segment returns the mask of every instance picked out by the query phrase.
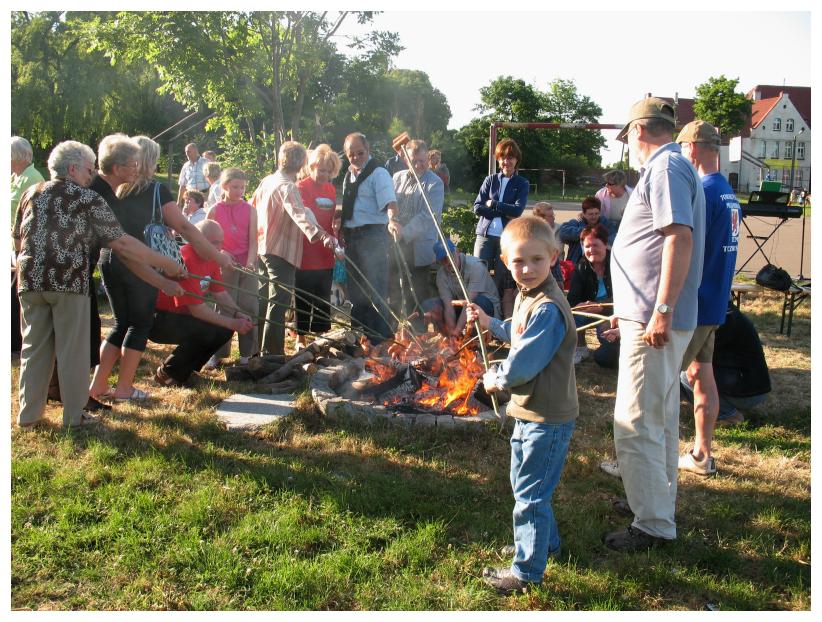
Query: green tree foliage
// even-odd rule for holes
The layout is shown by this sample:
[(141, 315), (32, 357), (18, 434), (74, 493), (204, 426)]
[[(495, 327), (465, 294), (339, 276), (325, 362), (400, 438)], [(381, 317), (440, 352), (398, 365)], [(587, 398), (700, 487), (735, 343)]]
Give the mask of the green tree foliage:
[[(339, 54), (332, 38), (349, 17), (365, 24), (372, 19), (373, 13), (289, 11), (229, 12), (178, 11), (172, 12), (119, 12), (114, 20), (98, 20), (93, 27), (97, 43), (114, 61), (144, 59), (157, 68), (163, 88), (191, 110), (207, 108), (217, 113), (209, 120), (208, 129), (220, 128), (225, 132), (223, 144), (226, 149), (242, 140), (253, 146), (259, 166), (271, 160), (279, 145), (288, 138), (307, 143), (327, 139), (323, 104), (338, 95), (339, 77), (347, 74), (346, 62)], [(352, 41), (360, 59), (387, 70), (386, 63), (400, 50), (395, 34), (373, 31), (366, 36)]]
[(91, 49), (84, 31), (88, 21), (106, 17), (98, 13), (78, 12), (45, 12), (41, 13), (11, 12), (11, 122), (12, 132), (25, 137), (32, 143), (39, 160), (58, 142), (68, 139), (78, 140), (94, 147), (102, 136), (115, 132), (154, 134), (181, 116), (182, 108), (170, 98), (159, 95), (155, 89), (160, 85), (153, 71), (144, 64), (112, 66), (102, 53)]
[(738, 136), (747, 124), (751, 114), (752, 102), (743, 94), (735, 91), (739, 80), (726, 78), (723, 74), (717, 78), (713, 77), (696, 88), (696, 95), (694, 103), (694, 112), (696, 117), (710, 123), (720, 129), (723, 136), (728, 137)]
[[(597, 123), (602, 112), (600, 107), (587, 96), (579, 94), (573, 81), (558, 79), (548, 84), (548, 90), (544, 92), (520, 79), (515, 79), (510, 76), (500, 76), (480, 90), (481, 102), (476, 109), (481, 115), (459, 130), (458, 138), (469, 155), (470, 167), (469, 175), (477, 180), (487, 173), (489, 133), (491, 121), (519, 122)], [(511, 129), (505, 128), (498, 131), (498, 139), (509, 137), (517, 141), (523, 152), (521, 167), (525, 169), (564, 169), (571, 179), (583, 168), (600, 164), (599, 149), (606, 144), (600, 132), (568, 129), (557, 130)], [(539, 181), (544, 176), (536, 171), (524, 171), (525, 175), (533, 181)], [(452, 171), (459, 184), (468, 181), (461, 178)]]

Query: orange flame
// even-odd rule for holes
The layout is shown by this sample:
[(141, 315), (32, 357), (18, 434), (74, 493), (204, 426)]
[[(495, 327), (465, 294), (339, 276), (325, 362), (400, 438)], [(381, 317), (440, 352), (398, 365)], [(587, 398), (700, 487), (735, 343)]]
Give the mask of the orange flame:
[[(402, 363), (420, 363), (423, 370), (428, 374), (437, 375), (437, 379), (432, 385), (425, 381), (421, 388), (411, 396), (394, 398), (393, 403), (407, 399), (432, 410), (446, 410), (455, 415), (476, 415), (479, 409), (476, 405), (469, 403), (472, 391), (478, 378), (482, 376), (484, 369), (481, 359), (475, 350), (468, 348), (463, 349), (457, 357), (453, 356), (460, 346), (460, 340), (456, 338), (448, 338), (436, 333), (428, 333), (418, 337), (416, 341), (412, 341), (407, 334), (398, 333), (394, 343), (371, 348), (367, 353), (371, 358), (366, 360), (365, 368), (374, 375), (374, 383), (380, 383), (394, 376), (396, 370), (393, 366), (374, 359), (385, 355)], [(386, 400), (385, 405), (391, 404)]]

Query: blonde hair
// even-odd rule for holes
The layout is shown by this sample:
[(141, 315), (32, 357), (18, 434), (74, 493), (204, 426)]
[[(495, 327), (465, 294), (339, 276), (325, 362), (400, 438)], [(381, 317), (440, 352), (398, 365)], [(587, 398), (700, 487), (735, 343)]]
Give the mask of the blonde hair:
[(203, 167), (203, 173), (205, 177), (213, 179), (219, 181), (220, 176), (221, 172), (221, 166), (216, 162), (207, 162)]
[(554, 206), (549, 202), (545, 201), (541, 201), (534, 204), (532, 210), (535, 215), (542, 213), (544, 209), (545, 210), (549, 210), (554, 211)]
[(303, 171), (303, 177), (310, 177), (310, 171), (312, 167), (319, 167), (328, 164), (332, 166), (332, 171), (330, 175), (330, 180), (336, 178), (339, 173), (342, 166), (342, 161), (338, 154), (332, 149), (330, 145), (324, 143), (319, 145), (314, 149), (308, 152), (307, 159)]
[(507, 247), (513, 242), (520, 242), (534, 239), (544, 242), (548, 248), (549, 253), (552, 254), (559, 251), (559, 247), (553, 230), (545, 221), (538, 217), (534, 216), (523, 216), (512, 220), (505, 226), (500, 239), (501, 254), (506, 255)]
[(117, 189), (116, 195), (120, 198), (134, 194), (139, 194), (149, 187), (154, 177), (160, 152), (160, 146), (150, 138), (143, 135), (131, 138), (140, 147), (137, 155), (138, 169), (137, 176), (134, 182), (121, 185)]
[(293, 174), (298, 173), (305, 163), (306, 157), (306, 151), (302, 144), (295, 141), (286, 141), (281, 145), (278, 155), (278, 168), (286, 173)]
[(222, 191), (221, 194), (221, 199), (224, 200), (227, 198), (227, 193), (225, 190), (225, 185), (234, 180), (242, 180), (247, 182), (248, 178), (246, 174), (242, 169), (234, 167), (223, 169), (220, 175), (219, 184)]

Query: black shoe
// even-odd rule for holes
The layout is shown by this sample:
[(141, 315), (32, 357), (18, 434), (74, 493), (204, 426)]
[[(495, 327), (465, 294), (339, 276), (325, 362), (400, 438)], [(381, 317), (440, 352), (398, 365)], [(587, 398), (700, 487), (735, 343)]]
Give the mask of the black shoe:
[(485, 584), (493, 588), (501, 594), (526, 593), (534, 586), (540, 583), (524, 581), (518, 578), (514, 575), (510, 568), (485, 568), (483, 571), (483, 580)]
[(611, 549), (623, 552), (631, 552), (647, 550), (665, 545), (674, 540), (653, 536), (635, 527), (629, 525), (626, 529), (604, 534), (602, 540), (605, 545)]
[(154, 376), (154, 380), (163, 387), (182, 387), (186, 386), (185, 383), (179, 381), (170, 376), (164, 369), (162, 365), (157, 368)]
[(90, 412), (104, 411), (108, 411), (113, 410), (111, 406), (103, 403), (92, 397), (89, 397), (86, 405), (84, 408), (85, 411)]

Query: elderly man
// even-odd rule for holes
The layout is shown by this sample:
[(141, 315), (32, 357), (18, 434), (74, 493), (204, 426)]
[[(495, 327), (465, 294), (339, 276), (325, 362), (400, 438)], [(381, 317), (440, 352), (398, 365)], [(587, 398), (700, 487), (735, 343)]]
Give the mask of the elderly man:
[[(419, 186), (411, 170), (405, 170), (395, 173), (393, 181), (402, 233), (398, 238), (399, 249), (402, 254), (401, 259), (409, 268), (414, 293), (420, 302), (430, 296), (430, 269), (435, 260), (433, 246), (438, 239), (437, 228), (427, 208), (423, 194), (428, 198), (438, 223), (441, 219), (444, 200), (444, 187), (442, 181), (428, 166), (428, 151), (426, 143), (420, 140), (412, 140), (405, 145), (411, 159), (410, 164), (420, 181)], [(390, 285), (392, 306), (399, 310), (400, 290), (400, 278), (402, 277), (405, 288), (409, 288), (403, 266), (398, 264), (397, 252), (391, 254)], [(404, 294), (406, 303), (412, 302), (411, 293), (407, 290)], [(407, 308), (401, 310), (402, 317), (407, 317), (412, 311)]]
[(98, 422), (96, 418), (83, 411), (88, 399), (89, 342), (89, 273), (93, 268), (89, 261), (91, 244), (98, 243), (134, 260), (144, 262), (161, 269), (171, 276), (181, 275), (182, 270), (173, 260), (152, 251), (136, 239), (126, 234), (107, 204), (99, 195), (87, 188), (94, 174), (95, 154), (89, 147), (73, 140), (57, 144), (47, 160), (52, 181), (31, 187), (21, 199), (13, 230), (18, 256), (18, 274), (23, 326), (23, 348), (21, 353), (19, 426), (28, 428), (43, 422), (49, 382), (55, 357), (62, 384), (63, 424), (68, 427), (76, 427)]
[[(24, 138), (14, 135), (11, 139), (11, 212), (12, 224), (22, 194), (29, 187), (45, 180), (32, 163), (33, 157), (33, 151), (29, 142)], [(22, 336), (20, 328), (20, 307), (18, 298), (15, 267), (12, 262), (11, 288), (12, 292), (11, 299), (11, 351), (16, 352), (20, 350), (22, 345)]]
[(179, 184), (177, 203), (182, 209), (184, 198), (184, 192), (190, 189), (205, 193), (209, 190), (210, 185), (204, 174), (204, 166), (210, 161), (204, 157), (200, 156), (197, 145), (193, 143), (188, 143), (185, 148), (185, 152), (187, 160), (181, 168), (178, 186)]
[(678, 468), (702, 475), (711, 475), (717, 471), (711, 452), (712, 436), (718, 413), (720, 401), (712, 366), (715, 334), (718, 327), (724, 323), (736, 261), (739, 230), (731, 224), (740, 222), (740, 206), (730, 184), (719, 171), (719, 155), (720, 139), (718, 131), (707, 122), (695, 120), (683, 127), (676, 140), (685, 156), (696, 168), (701, 179), (706, 201), (706, 222), (703, 276), (698, 292), (698, 316), (696, 329), (682, 361), (689, 383), (693, 387), (694, 403), (695, 435), (693, 449), (680, 457)]
[(352, 318), (371, 332), (372, 341), (379, 342), (373, 335), (378, 334), (388, 339), (393, 333), (387, 321), (388, 313), (383, 300), (388, 296), (388, 264), (390, 236), (398, 238), (402, 233), (392, 179), (385, 168), (381, 167), (370, 155), (370, 147), (363, 133), (351, 133), (344, 140), (344, 151), (350, 164), (343, 183), (342, 220), (342, 233), (345, 241), (347, 257), (363, 274), (379, 296), (375, 296), (356, 271), (349, 272), (349, 296), (353, 304)]
[(600, 200), (602, 215), (618, 230), (626, 206), (633, 189), (627, 186), (627, 176), (622, 170), (612, 170), (607, 172), (603, 176), (605, 186), (595, 193), (595, 197)]
[[(162, 292), (158, 293), (154, 322), (148, 338), (155, 343), (172, 344), (178, 345), (155, 372), (155, 381), (164, 386), (184, 386), (193, 372), (199, 371), (209, 359), (232, 337), (232, 333), (247, 334), (253, 326), (250, 318), (242, 312), (223, 287), (214, 281), (223, 281), (221, 270), (216, 262), (202, 258), (190, 244), (186, 244), (180, 250), (188, 270), (198, 277), (190, 277), (180, 282), (185, 292), (182, 296), (170, 296)], [(202, 220), (195, 226), (215, 248), (221, 251), (224, 237), (221, 225), (212, 220)], [(209, 292), (219, 307), (233, 313), (233, 317), (219, 313), (202, 299)]]
[(611, 266), (615, 317), (611, 326), (621, 330), (621, 346), (614, 418), (614, 442), (629, 506), (635, 515), (633, 523), (624, 529), (603, 535), (605, 545), (618, 551), (636, 551), (660, 545), (676, 538), (675, 510), (679, 451), (679, 374), (683, 355), (692, 335), (697, 321), (697, 291), (702, 275), (705, 217), (705, 199), (698, 173), (672, 140), (675, 114), (671, 105), (659, 98), (649, 97), (638, 102), (631, 108), (629, 121), (617, 137), (626, 142), (640, 163), (640, 178), (626, 208), (621, 228), (612, 249)]

